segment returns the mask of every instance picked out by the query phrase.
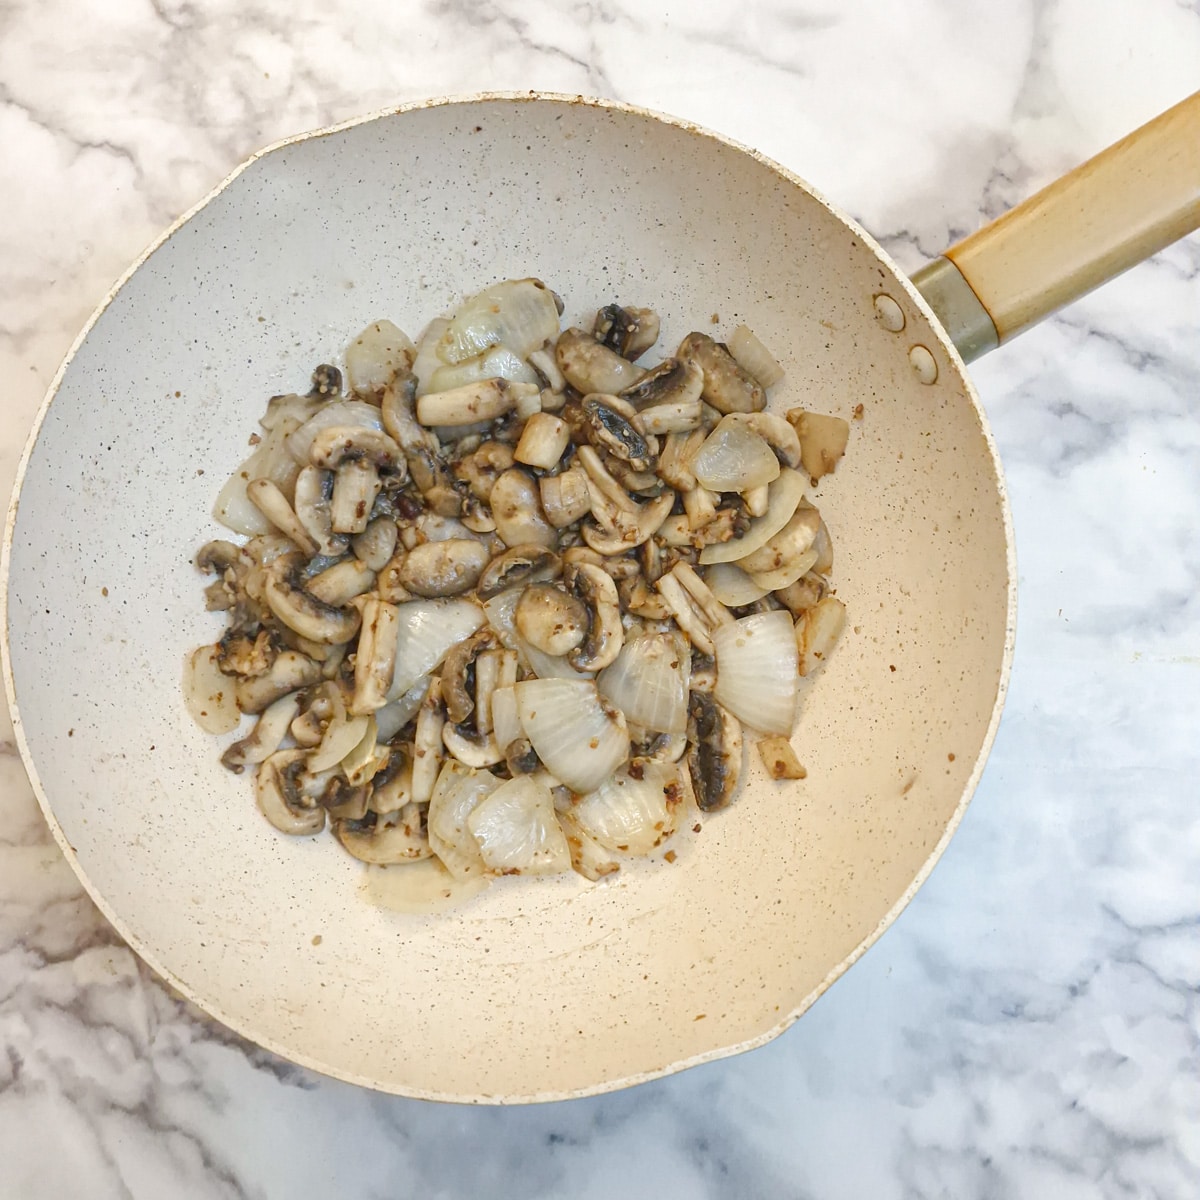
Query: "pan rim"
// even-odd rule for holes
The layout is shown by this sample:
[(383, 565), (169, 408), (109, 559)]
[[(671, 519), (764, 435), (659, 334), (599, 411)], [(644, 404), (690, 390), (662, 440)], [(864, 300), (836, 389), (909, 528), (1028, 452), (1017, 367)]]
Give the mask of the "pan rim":
[[(857, 222), (797, 174), (753, 148), (703, 126), (635, 104), (579, 94), (529, 90), (442, 95), (388, 107), (272, 142), (247, 157), (152, 241), (109, 288), (72, 343), (54, 375), (37, 410), (17, 466), (0, 548), (0, 663), (16, 743), (28, 780), (57, 845), (86, 892), (121, 938), (156, 975), (215, 1020), (253, 1044), (318, 1074), (388, 1094), (446, 1103), (504, 1105), (557, 1102), (614, 1092), (764, 1046), (791, 1027), (895, 922), (937, 865), (959, 826), (977, 788), (994, 743), (1008, 691), (1015, 648), (1017, 588), (1017, 569), (1011, 507), (1001, 460), (986, 413), (963, 360), (927, 302), (882, 246)], [(912, 881), (871, 931), (806, 996), (768, 1030), (731, 1045), (714, 1048), (662, 1066), (581, 1087), (501, 1095), (445, 1093), (372, 1078), (325, 1063), (288, 1048), (225, 1012), (222, 1003), (202, 999), (151, 952), (93, 884), (55, 815), (33, 761), (17, 699), (9, 635), (9, 598), (12, 549), (25, 476), (49, 409), (77, 352), (114, 298), (145, 262), (257, 161), (290, 146), (410, 112), (440, 107), (488, 102), (540, 102), (544, 100), (630, 114), (669, 125), (744, 153), (807, 194), (862, 239), (926, 318), (977, 416), (996, 480), (1005, 537), (1006, 595), (1005, 636), (995, 698), (982, 743), (953, 814)]]

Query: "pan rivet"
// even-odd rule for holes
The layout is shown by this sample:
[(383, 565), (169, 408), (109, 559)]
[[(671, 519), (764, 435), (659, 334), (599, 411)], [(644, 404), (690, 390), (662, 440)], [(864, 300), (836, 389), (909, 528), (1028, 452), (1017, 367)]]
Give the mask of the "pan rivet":
[(876, 317), (880, 324), (890, 332), (897, 333), (903, 330), (906, 322), (905, 315), (897, 302), (889, 295), (884, 292), (875, 296), (873, 301)]
[(932, 354), (925, 346), (919, 344), (913, 346), (909, 352), (909, 361), (917, 377), (921, 383), (928, 385), (934, 383), (938, 376), (938, 370), (936, 362)]

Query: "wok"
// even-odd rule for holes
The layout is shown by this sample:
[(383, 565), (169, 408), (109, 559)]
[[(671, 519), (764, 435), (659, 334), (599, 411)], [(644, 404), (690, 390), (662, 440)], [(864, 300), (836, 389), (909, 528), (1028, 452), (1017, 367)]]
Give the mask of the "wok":
[[(105, 915), (154, 970), (219, 1020), (280, 1055), (345, 1080), (410, 1096), (483, 1102), (546, 1100), (607, 1091), (764, 1043), (792, 1023), (896, 918), (946, 847), (977, 783), (1000, 716), (1013, 647), (1016, 586), (1012, 534), (1000, 463), (964, 362), (1200, 224), (1200, 93), (907, 279), (868, 234), (792, 173), (707, 131), (620, 104), (550, 95), (492, 96), (419, 104), (286, 141), (255, 156), (165, 234), (121, 280), (86, 327), (51, 386), (21, 463), (5, 536), (4, 673), (17, 739), (41, 807), (64, 853)], [(191, 724), (179, 696), (184, 651), (221, 632), (217, 614), (204, 614), (192, 553), (217, 532), (209, 511), (268, 395), (297, 389), (366, 322), (384, 316), (412, 332), (466, 294), (501, 278), (536, 274), (564, 296), (572, 320), (615, 298), (659, 310), (667, 349), (715, 313), (721, 331), (745, 320), (787, 369), (772, 401), (856, 418), (846, 459), (815, 491), (837, 545), (836, 585), (851, 614), (847, 634), (829, 666), (805, 689), (795, 742), (809, 778), (784, 787), (766, 780), (755, 755), (741, 799), (681, 843), (675, 865), (644, 864), (594, 886), (577, 877), (502, 881), (458, 908), (431, 915), (397, 911), (364, 890), (363, 869), (326, 839), (282, 839), (256, 812), (247, 782), (219, 766), (216, 742)]]

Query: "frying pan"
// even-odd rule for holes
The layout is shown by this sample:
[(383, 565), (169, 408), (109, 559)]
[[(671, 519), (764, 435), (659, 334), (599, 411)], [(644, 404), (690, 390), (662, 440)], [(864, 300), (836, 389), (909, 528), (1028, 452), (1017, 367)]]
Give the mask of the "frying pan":
[[(791, 1024), (891, 923), (930, 872), (964, 814), (997, 727), (1013, 649), (1015, 584), (1012, 532), (998, 458), (964, 362), (1200, 224), (1200, 93), (907, 279), (865, 232), (796, 176), (751, 151), (687, 124), (616, 103), (533, 93), (423, 103), (283, 142), (252, 158), (142, 256), (93, 317), (53, 382), (20, 465), (4, 543), (4, 673), (19, 747), (52, 831), (86, 888), (116, 928), (157, 972), (218, 1019), (280, 1055), (348, 1081), (410, 1096), (483, 1102), (545, 1101), (614, 1089), (764, 1043)], [(502, 880), (458, 908), (430, 915), (397, 910), (328, 839), (285, 840), (256, 813), (247, 782), (220, 767), (216, 742), (190, 724), (179, 695), (184, 651), (219, 634), (219, 617), (204, 613), (192, 553), (218, 531), (208, 513), (268, 395), (296, 389), (368, 321), (386, 316), (413, 333), (464, 295), (500, 278), (536, 274), (564, 295), (572, 321), (614, 298), (658, 309), (667, 349), (691, 329), (750, 324), (787, 369), (772, 404), (857, 416), (845, 460), (813, 493), (835, 536), (837, 590), (850, 609), (849, 630), (827, 668), (805, 687), (795, 743), (809, 778), (784, 786), (765, 780), (755, 755), (738, 803), (679, 840), (677, 861), (638, 864), (597, 885), (576, 877)]]

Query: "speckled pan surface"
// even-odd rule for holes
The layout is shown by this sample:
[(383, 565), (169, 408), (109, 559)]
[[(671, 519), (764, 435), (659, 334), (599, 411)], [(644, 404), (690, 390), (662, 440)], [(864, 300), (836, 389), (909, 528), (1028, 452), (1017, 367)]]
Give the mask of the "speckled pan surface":
[[(168, 236), (118, 288), (66, 365), (23, 465), (7, 538), (6, 680), (22, 751), (51, 826), (94, 898), (147, 961), (217, 1018), (284, 1056), (348, 1080), (415, 1096), (490, 1102), (557, 1098), (611, 1089), (759, 1043), (781, 1031), (880, 933), (926, 875), (962, 814), (994, 732), (1011, 652), (1014, 579), (1008, 519), (996, 458), (974, 394), (918, 299), (878, 249), (795, 179), (731, 143), (635, 110), (562, 98), (497, 97), (418, 106), (282, 145), (254, 159)], [(218, 616), (204, 613), (193, 551), (218, 531), (208, 513), (269, 394), (298, 389), (369, 320), (386, 316), (413, 333), (462, 295), (500, 278), (534, 274), (552, 284), (576, 320), (615, 297), (660, 311), (667, 346), (717, 313), (722, 331), (745, 319), (787, 368), (775, 402), (847, 415), (862, 404), (844, 464), (813, 493), (835, 535), (837, 584), (852, 626), (829, 669), (805, 690), (796, 744), (809, 779), (784, 787), (754, 776), (736, 805), (681, 842), (676, 864), (649, 864), (596, 886), (575, 878), (502, 881), (453, 912), (413, 917), (367, 903), (360, 868), (329, 839), (285, 840), (256, 812), (248, 784), (218, 765), (218, 743), (190, 724), (178, 692), (184, 651), (219, 632)], [(873, 297), (883, 290), (900, 303), (906, 328), (893, 334), (874, 319)], [(907, 360), (915, 344), (930, 350), (939, 378), (923, 385)]]

